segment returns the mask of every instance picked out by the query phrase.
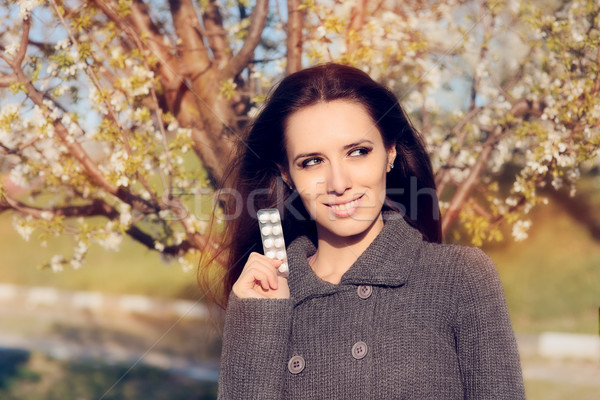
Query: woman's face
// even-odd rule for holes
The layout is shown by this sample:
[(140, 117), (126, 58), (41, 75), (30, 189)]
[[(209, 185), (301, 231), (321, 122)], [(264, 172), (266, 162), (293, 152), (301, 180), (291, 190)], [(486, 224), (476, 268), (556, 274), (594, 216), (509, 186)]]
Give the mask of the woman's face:
[(319, 236), (330, 235), (337, 237), (347, 237), (362, 234), (368, 231), (377, 223), (381, 222), (380, 215), (385, 196), (386, 184), (386, 175), (396, 155), (395, 148), (386, 149), (380, 131), (364, 107), (358, 103), (342, 100), (336, 100), (325, 103), (319, 103), (304, 108), (294, 113), (288, 118), (285, 130), (286, 149), (288, 161), (288, 173), (283, 173), (284, 179), (297, 190), (306, 209), (317, 225)]

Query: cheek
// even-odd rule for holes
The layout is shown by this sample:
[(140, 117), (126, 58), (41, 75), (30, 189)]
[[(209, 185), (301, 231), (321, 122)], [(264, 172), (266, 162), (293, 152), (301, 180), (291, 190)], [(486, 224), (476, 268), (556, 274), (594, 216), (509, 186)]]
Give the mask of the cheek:
[(322, 175), (318, 173), (314, 172), (306, 171), (302, 171), (292, 176), (295, 186), (298, 191), (303, 198), (308, 198), (317, 196), (322, 193), (326, 192), (326, 181)]
[(381, 160), (374, 160), (368, 164), (370, 165), (363, 165), (358, 168), (356, 168), (353, 174), (357, 183), (361, 183), (369, 186), (373, 188), (385, 186), (387, 169), (387, 164), (381, 162)]

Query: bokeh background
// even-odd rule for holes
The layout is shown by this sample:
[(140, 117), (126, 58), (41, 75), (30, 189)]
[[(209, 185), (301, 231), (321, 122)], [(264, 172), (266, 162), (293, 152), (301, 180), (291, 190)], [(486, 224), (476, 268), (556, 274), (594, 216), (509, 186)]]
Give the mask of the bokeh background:
[[(198, 286), (196, 264), (211, 232), (218, 235), (225, 222), (209, 225), (210, 216), (223, 213), (214, 203), (216, 184), (223, 182), (232, 149), (278, 79), (301, 68), (331, 60), (357, 66), (394, 91), (426, 141), (435, 171), (446, 242), (482, 247), (497, 264), (521, 354), (528, 399), (596, 399), (600, 390), (600, 58), (600, 8), (596, 1), (438, 1), (158, 0), (79, 1), (0, 0), (0, 399), (215, 399), (223, 313)], [(208, 274), (218, 291), (222, 267), (214, 262)]]

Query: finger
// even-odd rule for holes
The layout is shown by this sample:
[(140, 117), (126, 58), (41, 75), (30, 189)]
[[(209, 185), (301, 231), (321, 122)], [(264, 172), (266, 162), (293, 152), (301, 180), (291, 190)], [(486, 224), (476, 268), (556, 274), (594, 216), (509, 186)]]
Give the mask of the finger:
[(248, 287), (253, 287), (256, 281), (259, 281), (262, 288), (266, 290), (270, 288), (276, 290), (278, 286), (277, 280), (277, 276), (275, 272), (270, 265), (266, 265), (258, 262), (254, 262), (247, 270), (247, 277), (244, 277), (244, 281), (249, 283)]
[(250, 264), (246, 267), (249, 271), (255, 268), (261, 269), (268, 274), (268, 278), (272, 288), (275, 289), (277, 288), (277, 268), (281, 265), (282, 261), (280, 260), (275, 260), (268, 258), (265, 256), (259, 255), (260, 257), (252, 261), (247, 262)]
[(251, 252), (249, 257), (248, 260), (248, 264), (250, 264), (252, 260), (253, 261), (268, 261), (275, 265), (276, 264), (277, 266), (281, 264), (283, 260), (274, 259), (270, 258), (263, 254), (255, 252)]

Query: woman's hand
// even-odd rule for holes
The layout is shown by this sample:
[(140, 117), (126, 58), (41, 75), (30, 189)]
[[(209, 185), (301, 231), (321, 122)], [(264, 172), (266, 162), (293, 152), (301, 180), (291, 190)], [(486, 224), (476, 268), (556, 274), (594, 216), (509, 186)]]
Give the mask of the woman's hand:
[(287, 279), (278, 275), (277, 269), (281, 264), (282, 260), (274, 260), (256, 252), (252, 252), (249, 257), (238, 279), (233, 286), (232, 291), (240, 298), (289, 298), (290, 296)]

